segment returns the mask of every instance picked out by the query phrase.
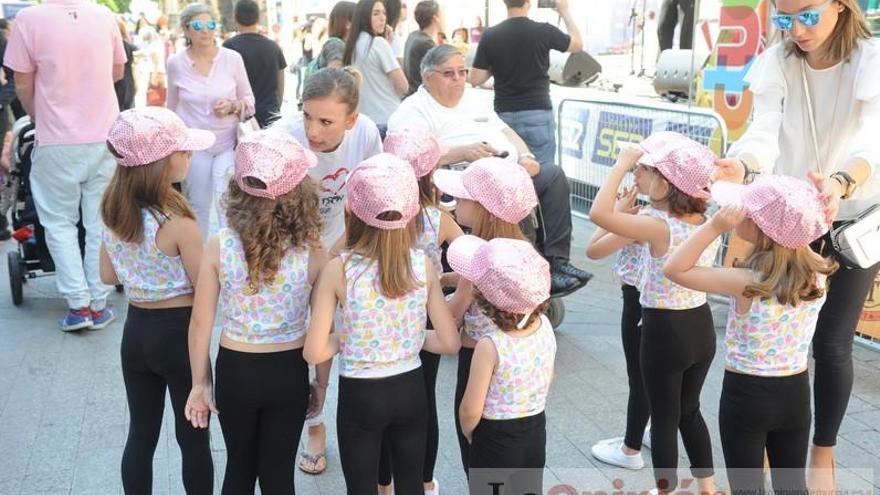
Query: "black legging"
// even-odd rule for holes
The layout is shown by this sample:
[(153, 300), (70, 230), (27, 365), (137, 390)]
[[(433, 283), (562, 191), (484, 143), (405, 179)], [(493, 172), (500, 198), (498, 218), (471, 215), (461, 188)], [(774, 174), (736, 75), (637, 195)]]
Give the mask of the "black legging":
[[(441, 356), (422, 349), (420, 356), (425, 384), (428, 412), (428, 417), (425, 456), (423, 470), (423, 482), (429, 483), (433, 480), (439, 445), (439, 428), (436, 401), (436, 384)], [(378, 474), (379, 484), (386, 486), (390, 485), (392, 481), (392, 463), (390, 445), (387, 439), (383, 439), (382, 449)], [(429, 324), (428, 329), (432, 328)]]
[(340, 457), (348, 495), (375, 495), (378, 483), (378, 470), (383, 438), (387, 438), (391, 450), (394, 487), (396, 495), (424, 495), (424, 490), (422, 478), (428, 412), (422, 367), (412, 371), (389, 377), (375, 379), (340, 377), (337, 414), (337, 429)]
[(732, 495), (760, 495), (764, 493), (764, 456), (765, 448), (770, 464), (774, 492), (780, 495), (807, 494), (805, 475), (811, 418), (809, 373), (805, 371), (797, 375), (784, 377), (761, 377), (725, 371), (719, 409), (719, 421), (721, 441)]
[(683, 16), (680, 28), (679, 49), (691, 49), (693, 45), (693, 28), (695, 12), (695, 0), (664, 0), (660, 12), (658, 31), (659, 46), (661, 51), (673, 48), (673, 43), (674, 33), (679, 20), (679, 9), (681, 9)]
[(629, 285), (622, 285), (623, 306), (621, 320), (621, 335), (626, 364), (629, 389), (627, 407), (626, 430), (624, 440), (625, 445), (634, 450), (641, 450), (643, 437), (650, 414), (647, 396), (645, 392), (641, 369), (640, 355), (642, 330), (640, 324), (642, 317), (642, 308), (639, 302), (640, 294), (636, 287)]
[[(830, 277), (826, 301), (819, 314), (816, 330), (813, 338), (815, 423), (813, 443), (818, 446), (836, 446), (838, 432), (846, 412), (853, 385), (854, 375), (852, 357), (854, 335), (864, 303), (880, 270), (880, 262), (872, 267), (865, 269), (842, 267)], [(833, 255), (827, 235), (813, 247), (824, 256)]]
[(536, 415), (522, 418), (503, 420), (490, 420), (482, 418), (473, 432), (473, 442), (470, 448), (469, 484), (473, 493), (495, 493), (488, 489), (490, 481), (499, 482), (499, 470), (506, 472), (519, 471), (514, 475), (506, 476), (505, 493), (543, 493), (543, 471), (546, 455), (546, 420), (544, 411)]
[(253, 494), (258, 479), (262, 494), (288, 494), (295, 493), (293, 464), (304, 423), (309, 396), (308, 367), (303, 358), (303, 349), (266, 353), (239, 352), (220, 347), (216, 363), (216, 399), (221, 427), (227, 450), (227, 462), (222, 491), (224, 495)]
[(187, 337), (192, 307), (168, 309), (142, 309), (129, 305), (121, 346), (122, 372), (126, 390), (130, 419), (128, 436), (123, 453), (121, 471), (125, 494), (148, 494), (152, 493), (153, 457), (160, 433), (164, 413), (166, 388), (169, 390), (174, 414), (176, 438), (181, 451), (184, 488), (188, 494), (211, 494), (213, 490), (213, 468), (208, 429), (194, 429), (184, 415), (184, 409), (191, 387), (191, 374)]
[(474, 352), (473, 348), (462, 347), (459, 349), (458, 359), (457, 378), (454, 402), (454, 417), (462, 464), (464, 470), (467, 477), (468, 472), (469, 462), (470, 444), (464, 436), (462, 431), (460, 422), (459, 411), (467, 385)]
[(696, 478), (706, 478), (713, 475), (713, 463), (710, 436), (700, 410), (700, 393), (715, 353), (715, 334), (711, 312), (708, 303), (699, 307), (685, 310), (643, 309), (643, 321), (641, 358), (644, 383), (650, 406), (652, 457), (657, 488), (663, 491), (672, 491), (677, 487), (678, 443), (677, 430), (680, 434), (691, 463), (691, 474)]

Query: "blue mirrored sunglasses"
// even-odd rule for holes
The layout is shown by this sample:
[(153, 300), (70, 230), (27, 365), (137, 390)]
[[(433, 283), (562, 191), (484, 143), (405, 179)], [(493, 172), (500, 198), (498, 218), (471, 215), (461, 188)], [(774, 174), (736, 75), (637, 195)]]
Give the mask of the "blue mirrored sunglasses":
[(813, 9), (809, 9), (793, 15), (775, 13), (771, 16), (771, 20), (777, 28), (783, 31), (788, 31), (792, 29), (796, 20), (806, 27), (814, 27), (820, 22), (822, 14), (833, 4), (835, 0), (829, 0), (820, 6)]
[(216, 29), (217, 25), (216, 21), (212, 20), (206, 21), (197, 20), (187, 23), (188, 27), (198, 32), (203, 30), (212, 31)]

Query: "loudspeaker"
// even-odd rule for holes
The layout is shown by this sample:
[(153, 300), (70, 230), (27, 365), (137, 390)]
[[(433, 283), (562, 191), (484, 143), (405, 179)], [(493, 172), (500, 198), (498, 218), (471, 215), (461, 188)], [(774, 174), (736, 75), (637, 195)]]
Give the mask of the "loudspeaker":
[[(578, 86), (591, 83), (597, 79), (602, 70), (602, 65), (586, 52), (580, 52), (571, 54), (554, 51), (550, 51), (550, 67), (548, 72), (551, 81), (557, 84), (565, 86)], [(466, 65), (472, 68), (477, 45), (473, 44), (466, 56)]]
[(695, 76), (708, 62), (709, 54), (701, 55), (688, 49), (669, 49), (662, 52), (658, 60), (654, 83), (654, 87), (658, 94), (665, 96), (672, 95), (689, 97), (690, 89)]
[(555, 51), (550, 51), (550, 61), (549, 76), (551, 81), (562, 86), (577, 86), (589, 84), (596, 80), (602, 71), (602, 65), (586, 52), (568, 53), (563, 53)]

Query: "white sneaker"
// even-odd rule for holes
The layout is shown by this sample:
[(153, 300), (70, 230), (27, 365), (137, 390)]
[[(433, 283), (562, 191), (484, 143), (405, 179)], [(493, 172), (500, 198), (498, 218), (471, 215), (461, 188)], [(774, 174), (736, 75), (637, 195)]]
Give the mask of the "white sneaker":
[(641, 470), (644, 466), (644, 462), (640, 453), (629, 455), (623, 452), (624, 445), (622, 442), (604, 443), (599, 442), (591, 448), (591, 454), (600, 461), (611, 465), (633, 470)]
[(624, 437), (615, 437), (607, 439), (598, 441), (595, 445), (606, 444), (610, 444), (621, 443), (624, 441)]
[(439, 483), (437, 479), (433, 477), (432, 482), (434, 486), (435, 487), (431, 490), (425, 490), (425, 495), (439, 495), (440, 492), (439, 487)]
[(650, 434), (651, 430), (650, 431), (651, 426), (649, 422), (646, 428), (643, 435), (642, 441), (642, 445), (647, 448), (651, 450), (651, 438)]

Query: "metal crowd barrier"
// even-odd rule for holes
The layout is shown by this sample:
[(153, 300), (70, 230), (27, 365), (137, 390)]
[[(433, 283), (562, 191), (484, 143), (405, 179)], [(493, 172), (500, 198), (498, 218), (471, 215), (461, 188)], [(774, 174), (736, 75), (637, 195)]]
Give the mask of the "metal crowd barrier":
[[(603, 184), (616, 159), (621, 142), (639, 142), (654, 132), (663, 131), (676, 131), (709, 146), (720, 157), (727, 149), (727, 128), (721, 117), (711, 109), (701, 108), (690, 109), (667, 103), (648, 105), (634, 104), (612, 100), (590, 99), (565, 99), (560, 102), (557, 109), (557, 162), (565, 171), (571, 187), (571, 202), (573, 212), (587, 216), (599, 187)], [(719, 254), (718, 263), (723, 262), (727, 242)], [(626, 178), (626, 185), (632, 185), (632, 176)]]

